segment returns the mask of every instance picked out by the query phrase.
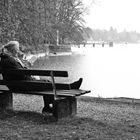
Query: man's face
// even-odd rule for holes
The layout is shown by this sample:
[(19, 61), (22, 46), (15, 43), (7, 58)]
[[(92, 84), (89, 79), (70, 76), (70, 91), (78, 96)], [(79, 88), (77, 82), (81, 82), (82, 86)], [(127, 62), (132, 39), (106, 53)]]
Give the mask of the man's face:
[(23, 52), (19, 51), (18, 52), (18, 56), (20, 59), (24, 59), (25, 55)]

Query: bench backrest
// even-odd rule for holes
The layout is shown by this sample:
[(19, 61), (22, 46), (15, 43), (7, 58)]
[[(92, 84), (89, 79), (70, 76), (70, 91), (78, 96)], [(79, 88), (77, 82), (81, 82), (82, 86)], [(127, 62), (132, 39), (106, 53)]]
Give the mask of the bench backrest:
[[(45, 76), (50, 76), (52, 79), (52, 84), (54, 93), (54, 97), (57, 97), (55, 82), (54, 77), (68, 77), (68, 72), (66, 71), (50, 70), (45, 70), (29, 69), (0, 69), (0, 74), (17, 74), (15, 75), (19, 74), (28, 75)], [(29, 81), (4, 81), (2, 78), (0, 81), (0, 85), (18, 85), (16, 86), (24, 84), (29, 85), (29, 84), (32, 85), (36, 86), (36, 84), (42, 83), (38, 81), (39, 82)]]

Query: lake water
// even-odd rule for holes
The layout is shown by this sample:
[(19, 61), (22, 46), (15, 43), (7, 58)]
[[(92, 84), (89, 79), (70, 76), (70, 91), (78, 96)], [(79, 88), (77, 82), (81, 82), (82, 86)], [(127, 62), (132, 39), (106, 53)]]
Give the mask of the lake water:
[(82, 89), (86, 89), (91, 90), (91, 94), (87, 94), (90, 96), (101, 97), (123, 97), (140, 98), (140, 44), (118, 44), (111, 47), (107, 45), (103, 46), (105, 47), (100, 46), (96, 46), (94, 47), (90, 46), (86, 46), (86, 48), (82, 47), (83, 48), (73, 48), (73, 55), (57, 56), (51, 56), (44, 60), (40, 61), (40, 65), (42, 69), (68, 70), (69, 72), (69, 78), (67, 82), (71, 82), (78, 79), (79, 77), (83, 77), (84, 79), (83, 83), (81, 87)]

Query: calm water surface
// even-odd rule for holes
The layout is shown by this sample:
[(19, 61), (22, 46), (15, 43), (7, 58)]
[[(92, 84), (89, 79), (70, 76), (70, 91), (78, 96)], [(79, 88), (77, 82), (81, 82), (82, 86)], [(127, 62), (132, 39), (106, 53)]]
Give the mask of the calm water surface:
[(67, 70), (69, 71), (69, 79), (67, 80), (63, 80), (66, 82), (70, 82), (76, 80), (80, 77), (83, 77), (84, 79), (83, 83), (81, 87), (83, 89), (88, 89), (92, 91), (89, 95), (89, 96), (102, 97), (127, 97), (140, 98), (140, 44), (123, 44), (119, 45), (114, 45), (114, 47), (105, 46), (105, 47), (98, 46), (93, 48), (92, 46), (87, 46), (87, 48), (74, 49), (74, 51), (73, 55), (59, 56), (51, 56), (45, 59), (46, 60), (42, 59), (39, 63), (41, 68), (44, 69)]

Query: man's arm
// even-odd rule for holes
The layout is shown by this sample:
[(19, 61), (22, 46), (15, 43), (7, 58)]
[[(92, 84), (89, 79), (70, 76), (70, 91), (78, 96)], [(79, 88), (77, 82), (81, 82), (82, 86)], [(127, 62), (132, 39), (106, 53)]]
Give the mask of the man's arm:
[(22, 65), (19, 64), (21, 63), (19, 63), (14, 60), (10, 60), (6, 59), (2, 61), (1, 60), (1, 64), (2, 68), (13, 69), (23, 69)]

